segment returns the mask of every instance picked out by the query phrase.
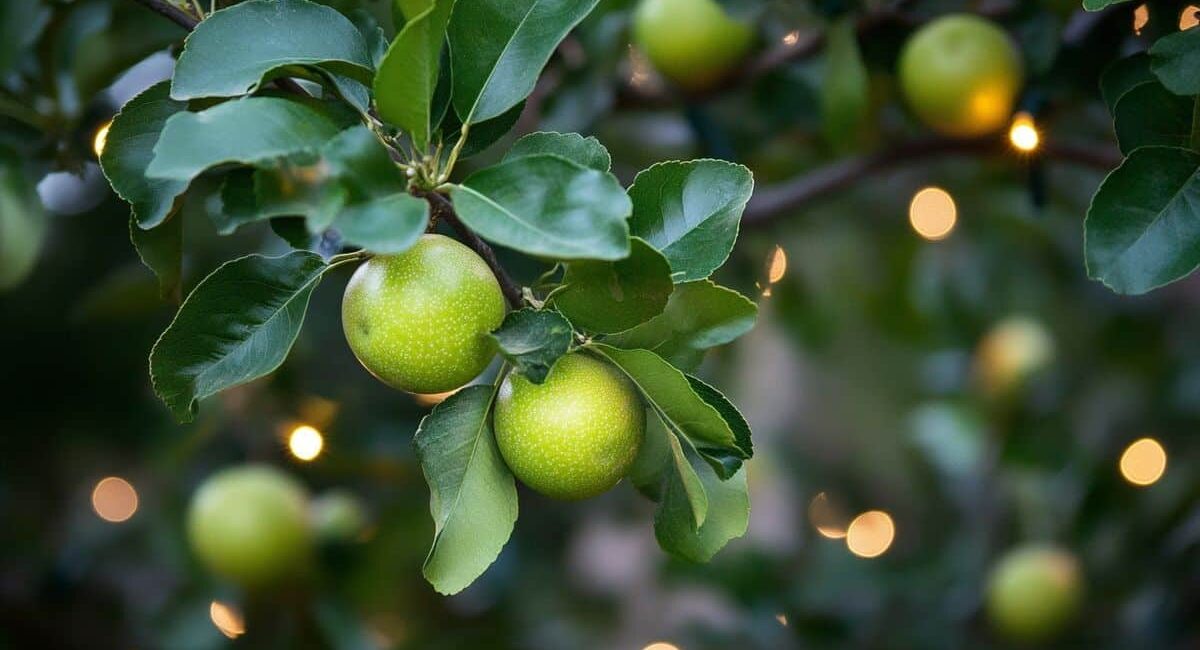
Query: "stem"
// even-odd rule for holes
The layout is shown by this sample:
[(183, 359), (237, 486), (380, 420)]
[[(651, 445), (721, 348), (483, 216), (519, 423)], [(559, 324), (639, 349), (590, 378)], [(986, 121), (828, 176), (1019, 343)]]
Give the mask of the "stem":
[(164, 0), (133, 0), (162, 15), (189, 31), (195, 28), (199, 21), (193, 16), (182, 9)]
[(436, 216), (450, 225), (467, 245), (484, 259), (496, 277), (507, 300), (513, 309), (520, 309), (523, 303), (521, 287), (509, 275), (499, 262), (493, 249), (459, 219), (450, 200), (437, 192), (427, 191), (417, 191), (416, 195), (426, 199), (431, 205)]
[(438, 184), (446, 183), (456, 163), (462, 149), (468, 137), (469, 131), (469, 123), (464, 123), (461, 128), (460, 132), (460, 136), (450, 153), (443, 170), (434, 181)]

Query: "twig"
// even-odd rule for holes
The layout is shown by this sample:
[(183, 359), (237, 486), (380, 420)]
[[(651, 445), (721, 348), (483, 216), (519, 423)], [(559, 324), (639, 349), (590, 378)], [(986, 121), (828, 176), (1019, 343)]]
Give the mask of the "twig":
[(133, 0), (162, 15), (188, 30), (192, 30), (199, 23), (198, 19), (179, 7), (163, 0)]
[(433, 209), (435, 217), (447, 223), (457, 232), (464, 243), (483, 258), (495, 275), (510, 306), (515, 309), (519, 309), (523, 303), (521, 288), (508, 274), (498, 260), (493, 249), (459, 219), (451, 202), (442, 194), (432, 191), (423, 191), (416, 194), (428, 201)]
[[(748, 226), (761, 226), (792, 213), (808, 204), (835, 192), (846, 189), (867, 177), (920, 160), (949, 156), (1012, 155), (1004, 138), (965, 139), (931, 138), (912, 141), (881, 151), (833, 163), (802, 174), (792, 180), (757, 190), (747, 206), (742, 222)], [(1065, 142), (1046, 142), (1037, 155), (1048, 160), (1053, 160), (1106, 170), (1116, 167), (1120, 161), (1120, 157), (1115, 150)]]

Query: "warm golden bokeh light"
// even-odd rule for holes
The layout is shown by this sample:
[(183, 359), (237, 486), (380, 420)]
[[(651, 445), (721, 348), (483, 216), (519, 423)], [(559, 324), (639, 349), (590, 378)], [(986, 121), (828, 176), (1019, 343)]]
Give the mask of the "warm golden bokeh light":
[(1036, 150), (1040, 143), (1040, 137), (1033, 119), (1029, 113), (1022, 111), (1015, 116), (1009, 131), (1009, 139), (1015, 149), (1028, 153)]
[(98, 482), (92, 492), (92, 503), (94, 511), (100, 518), (113, 523), (120, 523), (128, 520), (136, 513), (138, 506), (138, 495), (133, 486), (127, 481), (118, 477), (107, 477)]
[(943, 239), (949, 235), (956, 225), (957, 211), (955, 203), (951, 195), (943, 189), (931, 186), (922, 189), (913, 196), (909, 208), (909, 218), (911, 226), (917, 234), (928, 240), (935, 241)]
[(430, 408), (439, 404), (452, 395), (459, 389), (454, 390), (441, 393), (427, 394), (412, 393), (412, 398), (417, 404), (423, 407)]
[(210, 618), (215, 627), (227, 638), (235, 639), (245, 633), (245, 625), (243, 616), (235, 607), (215, 600), (210, 603)]
[(1181, 11), (1179, 22), (1179, 30), (1184, 31), (1196, 27), (1200, 22), (1200, 6), (1194, 5), (1189, 5)]
[(291, 452), (297, 459), (304, 461), (312, 461), (322, 452), (324, 441), (322, 434), (312, 426), (306, 425), (300, 425), (293, 429), (288, 438), (288, 445)]
[(853, 520), (847, 530), (846, 539), (847, 546), (852, 553), (862, 558), (873, 558), (881, 555), (889, 549), (895, 537), (895, 528), (893, 520), (885, 511), (869, 511), (861, 514)]
[(774, 284), (780, 281), (785, 275), (787, 268), (787, 255), (781, 246), (776, 245), (768, 259), (768, 284)]
[(795, 45), (798, 43), (800, 34), (798, 30), (793, 30), (784, 35), (782, 39), (783, 44), (790, 47)]
[(1167, 461), (1166, 451), (1158, 441), (1152, 438), (1143, 438), (1134, 442), (1127, 447), (1120, 458), (1119, 467), (1122, 476), (1130, 483), (1137, 486), (1148, 486), (1153, 484), (1161, 478), (1165, 472)]
[(1134, 10), (1133, 17), (1133, 30), (1136, 35), (1140, 35), (1144, 27), (1148, 24), (1149, 18), (1149, 9), (1147, 4), (1141, 4)]
[(98, 159), (102, 154), (107, 143), (107, 139), (111, 125), (111, 120), (100, 127), (95, 133), (93, 141), (93, 149)]
[(830, 539), (840, 539), (846, 536), (846, 518), (841, 511), (829, 498), (825, 492), (820, 492), (811, 500), (808, 511), (810, 521), (820, 535)]
[(782, 613), (778, 613), (775, 617), (778, 623), (783, 626), (788, 626), (788, 619), (786, 615)]
[(676, 645), (666, 642), (656, 642), (648, 645), (643, 648), (643, 650), (680, 650)]

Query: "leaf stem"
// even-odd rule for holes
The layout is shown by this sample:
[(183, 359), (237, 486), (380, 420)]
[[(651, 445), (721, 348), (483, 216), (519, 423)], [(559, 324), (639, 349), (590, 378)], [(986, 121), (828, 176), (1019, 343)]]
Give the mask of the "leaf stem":
[(439, 185), (448, 181), (463, 147), (468, 138), (470, 123), (464, 123), (461, 128), (459, 139), (455, 144), (448, 157), (443, 171), (441, 171), (437, 177), (436, 182)]

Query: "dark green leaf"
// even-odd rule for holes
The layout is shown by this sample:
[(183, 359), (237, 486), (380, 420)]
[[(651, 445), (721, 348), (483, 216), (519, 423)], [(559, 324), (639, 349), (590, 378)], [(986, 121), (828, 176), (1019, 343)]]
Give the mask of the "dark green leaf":
[[(752, 457), (753, 451), (751, 432), (749, 426), (741, 412), (720, 392), (700, 379), (691, 375), (687, 375), (688, 380), (694, 392), (719, 413), (733, 432), (735, 440), (735, 445), (739, 451), (738, 458), (745, 459)], [(704, 449), (699, 450), (704, 453)]]
[(481, 236), (494, 242), (533, 255), (542, 255), (562, 259), (622, 259), (629, 254), (627, 216), (630, 211), (629, 199), (611, 174), (582, 167), (561, 157), (550, 155), (535, 155), (521, 158), (478, 171), (460, 185), (452, 188), (451, 193), (460, 218)]
[(869, 111), (869, 78), (858, 47), (855, 24), (851, 18), (844, 18), (833, 25), (828, 31), (826, 49), (827, 55), (822, 87), (822, 120), (825, 138), (835, 150), (842, 151), (853, 149), (861, 140), (862, 128)]
[(429, 206), (426, 201), (407, 194), (397, 194), (374, 199), (344, 208), (331, 225), (341, 234), (345, 242), (375, 253), (392, 254), (403, 252), (416, 243), (427, 227), (429, 219)]
[(640, 238), (631, 238), (630, 256), (622, 260), (610, 261), (581, 260), (567, 264), (563, 280), (565, 287), (553, 296), (554, 305), (565, 314), (576, 327), (596, 333), (610, 333), (629, 329), (660, 314), (666, 305), (673, 289), (670, 266), (662, 255)]
[(0, 5), (0, 78), (6, 76), (8, 72), (14, 68), (20, 56), (28, 51), (29, 46), (35, 42), (50, 18), (50, 8), (38, 0), (4, 0)]
[(500, 327), (490, 334), (498, 346), (500, 354), (519, 372), (535, 384), (541, 385), (557, 360), (566, 353), (572, 341), (572, 326), (558, 311), (526, 309), (508, 313)]
[(534, 132), (524, 136), (515, 143), (505, 157), (504, 161), (513, 160), (520, 157), (539, 154), (553, 154), (565, 158), (582, 166), (607, 173), (611, 167), (611, 158), (609, 153), (595, 137), (585, 138), (577, 133)]
[(666, 437), (666, 446), (669, 451), (666, 464), (662, 469), (661, 501), (655, 516), (656, 537), (666, 533), (667, 541), (659, 540), (664, 549), (669, 550), (676, 546), (673, 537), (681, 531), (693, 534), (703, 527), (709, 513), (709, 503), (707, 493), (696, 470), (689, 460), (684, 448), (686, 444), (676, 434), (666, 430), (660, 430), (660, 434)]
[(430, 489), (430, 509), (435, 525), (434, 542), (423, 566), (423, 574), (439, 593), (453, 594), (468, 586), (492, 564), (511, 534), (518, 512), (517, 494), (513, 477), (501, 457), (490, 425), (490, 413), (495, 395), (494, 386), (468, 386), (444, 401), (422, 420), (414, 439), (423, 472)]
[(1082, 0), (1083, 8), (1088, 11), (1099, 11), (1111, 5), (1129, 1), (1130, 0)]
[(287, 66), (319, 66), (326, 70), (351, 77), (363, 83), (370, 83), (372, 66), (371, 55), (361, 34), (347, 18), (333, 8), (303, 0), (249, 0), (214, 13), (200, 23), (187, 39), (176, 66), (170, 97), (180, 100), (208, 97), (232, 97), (254, 92), (267, 79)]
[(1085, 225), (1085, 252), (1089, 276), (1101, 281), (1118, 293), (1140, 294), (1178, 279), (1192, 272), (1200, 263), (1200, 154), (1185, 149), (1170, 147), (1144, 147), (1136, 150), (1103, 181), (1090, 206)]
[(189, 295), (152, 350), (150, 361), (151, 378), (156, 392), (180, 422), (193, 419), (198, 400), (273, 372), (283, 361), (299, 333), (311, 293), (328, 267), (319, 256), (309, 252), (298, 251), (276, 258), (251, 255), (225, 263), (201, 282)]
[(0, 148), (0, 291), (11, 289), (21, 283), (34, 269), (43, 245), (47, 228), (46, 215), (33, 184), (22, 168), (20, 158)]
[(1193, 28), (1187, 30), (1175, 32), (1161, 38), (1150, 48), (1151, 69), (1166, 88), (1178, 95), (1200, 95), (1200, 76), (1197, 72), (1200, 68), (1200, 29)]
[(639, 173), (628, 192), (634, 206), (629, 225), (632, 234), (643, 238), (665, 255), (670, 263), (677, 283), (706, 278), (726, 260), (736, 239), (742, 212), (753, 191), (753, 181), (750, 171), (743, 166), (719, 160), (696, 160), (683, 162), (676, 161), (657, 164)]
[[(524, 100), (518, 105), (501, 115), (486, 121), (473, 124), (469, 130), (468, 140), (463, 146), (460, 153), (460, 159), (465, 159), (483, 152), (500, 140), (511, 130), (518, 120), (524, 108)], [(443, 118), (440, 125), (440, 130), (445, 136), (445, 147), (453, 147), (461, 135), (461, 123), (453, 112), (446, 105), (443, 109)]]
[(301, 152), (314, 152), (339, 132), (339, 126), (327, 116), (305, 104), (275, 97), (253, 97), (220, 104), (199, 113), (178, 113), (168, 119), (154, 148), (154, 157), (147, 170), (147, 175), (153, 178), (187, 183), (208, 168), (227, 163), (260, 164)]
[(154, 156), (154, 147), (167, 120), (186, 108), (186, 104), (169, 99), (169, 83), (164, 81), (151, 87), (128, 102), (114, 119), (110, 127), (104, 149), (99, 160), (102, 170), (117, 194), (130, 203), (133, 216), (141, 228), (151, 228), (163, 222), (172, 211), (177, 198), (187, 187), (187, 181), (151, 178), (147, 176), (147, 170)]
[[(722, 480), (705, 464), (696, 461), (690, 450), (680, 449), (686, 458), (676, 458), (676, 468), (681, 461), (689, 464), (706, 496), (707, 502), (707, 514), (699, 528), (690, 525), (694, 522), (687, 515), (686, 501), (693, 498), (694, 486), (681, 480), (678, 472), (669, 473), (664, 490), (664, 495), (655, 519), (655, 533), (660, 546), (669, 553), (693, 562), (707, 562), (731, 540), (743, 536), (748, 528), (750, 505), (744, 468), (726, 480)], [(678, 440), (673, 440), (674, 445), (678, 446)]]
[(541, 71), (558, 45), (568, 32), (592, 10), (599, 0), (459, 0), (451, 18), (448, 31), (453, 72), (453, 105), (465, 124), (475, 124), (503, 114), (529, 95)]
[(1158, 145), (1188, 148), (1192, 140), (1193, 114), (1197, 101), (1190, 97), (1183, 97), (1173, 94), (1156, 81), (1150, 81), (1139, 85), (1125, 93), (1118, 101), (1114, 110), (1114, 127), (1121, 151), (1127, 155), (1138, 147)]
[(1139, 85), (1156, 79), (1150, 68), (1150, 56), (1144, 52), (1140, 52), (1131, 56), (1116, 61), (1105, 68), (1100, 80), (1100, 89), (1104, 100), (1110, 111), (1114, 109), (1119, 99), (1127, 92)]
[(139, 227), (135, 218), (131, 215), (129, 227), (131, 240), (143, 264), (157, 276), (160, 297), (179, 303), (182, 280), (182, 215), (177, 214), (169, 218), (163, 223), (154, 228), (146, 230)]
[(382, 118), (409, 133), (419, 151), (424, 151), (429, 143), (432, 125), (431, 115), (433, 98), (438, 81), (442, 47), (445, 39), (445, 32), (455, 0), (434, 0), (428, 8), (408, 21), (392, 43), (375, 77), (374, 90), (377, 108)]
[(757, 307), (753, 302), (735, 291), (717, 285), (708, 280), (677, 284), (662, 314), (634, 328), (605, 338), (605, 343), (618, 347), (630, 349), (639, 348), (653, 351), (676, 367), (690, 370), (698, 367), (707, 349), (731, 342), (751, 329), (756, 319)]

